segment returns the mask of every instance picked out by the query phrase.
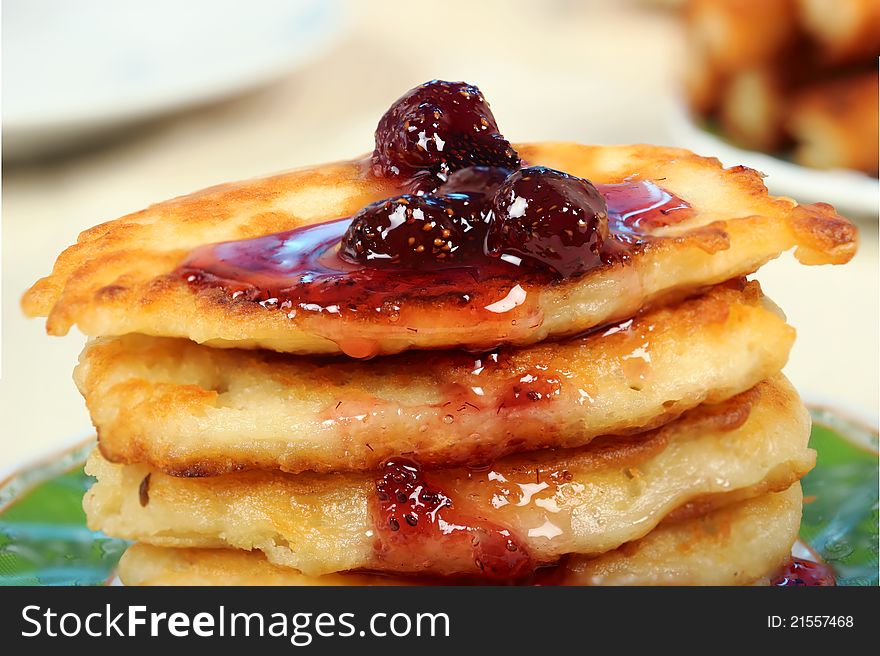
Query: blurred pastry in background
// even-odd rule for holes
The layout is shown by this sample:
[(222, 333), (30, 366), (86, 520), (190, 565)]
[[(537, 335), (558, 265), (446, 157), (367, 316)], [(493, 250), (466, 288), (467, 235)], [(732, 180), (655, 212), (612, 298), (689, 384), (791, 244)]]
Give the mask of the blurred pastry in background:
[(821, 53), (826, 61), (837, 63), (858, 62), (875, 63), (880, 52), (880, 2), (876, 0), (797, 0), (798, 19), (804, 31), (821, 46)]
[(688, 0), (684, 10), (687, 38), (684, 84), (690, 110), (731, 141), (747, 148), (786, 155), (799, 164), (819, 168), (849, 168), (877, 176), (878, 168), (878, 88), (877, 59), (880, 54), (880, 0)]
[(718, 124), (724, 135), (734, 141), (753, 149), (765, 151), (775, 151), (785, 147), (788, 141), (783, 127), (786, 113), (786, 97), (784, 81), (777, 71), (770, 67), (756, 67), (737, 72), (729, 77), (720, 97), (720, 104), (717, 115)]
[(793, 97), (790, 109), (786, 119), (786, 128), (796, 142), (794, 157), (799, 163), (820, 168), (835, 167), (852, 168), (877, 174), (879, 133), (878, 118), (878, 78), (876, 73), (867, 72), (807, 87)]

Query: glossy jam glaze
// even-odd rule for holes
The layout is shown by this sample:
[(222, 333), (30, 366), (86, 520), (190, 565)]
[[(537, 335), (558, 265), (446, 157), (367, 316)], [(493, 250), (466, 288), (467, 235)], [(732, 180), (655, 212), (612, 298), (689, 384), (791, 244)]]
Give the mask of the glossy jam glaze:
[[(340, 240), (351, 220), (344, 219), (247, 240), (228, 242), (202, 247), (193, 252), (179, 271), (193, 286), (220, 287), (233, 299), (256, 301), (268, 308), (277, 308), (292, 319), (304, 314), (367, 316), (395, 324), (405, 306), (413, 302), (425, 305), (440, 303), (463, 308), (482, 301), (485, 314), (501, 314), (523, 304), (527, 295), (521, 286), (524, 276), (519, 267), (497, 259), (452, 262), (424, 270), (368, 266), (343, 260), (338, 254)], [(529, 282), (549, 284), (552, 277), (536, 272), (527, 272)]]
[(772, 580), (771, 585), (779, 587), (829, 586), (836, 586), (836, 579), (830, 566), (824, 563), (793, 557), (776, 578)]
[(377, 566), (379, 570), (463, 577), (485, 582), (528, 583), (536, 572), (547, 566), (535, 553), (548, 545), (557, 553), (570, 548), (573, 514), (585, 489), (564, 464), (540, 465), (525, 457), (500, 469), (490, 460), (458, 468), (425, 470), (410, 458), (398, 457), (388, 461), (376, 480), (374, 495), (368, 503), (374, 533)]
[(507, 582), (522, 580), (534, 572), (534, 566), (525, 547), (510, 529), (463, 510), (444, 488), (429, 480), (416, 462), (406, 458), (396, 458), (386, 462), (376, 483), (375, 493), (369, 504), (376, 538), (375, 547), (378, 561), (396, 570), (415, 572), (441, 568), (444, 574), (476, 577), (490, 581)]
[[(529, 289), (555, 283), (551, 273), (476, 253), (448, 264), (439, 263), (429, 270), (371, 266), (347, 261), (339, 256), (339, 243), (352, 220), (346, 218), (255, 238), (206, 245), (193, 251), (177, 272), (195, 287), (218, 287), (233, 299), (248, 300), (285, 313), (290, 319), (307, 314), (346, 315), (365, 315), (394, 324), (407, 304), (436, 305), (477, 309), (476, 321), (494, 321), (518, 307), (520, 317), (529, 318), (527, 303)], [(687, 203), (650, 181), (635, 180), (614, 184), (597, 186), (607, 202), (610, 240), (615, 241), (621, 262), (651, 241), (650, 230), (683, 220), (691, 214)]]
[(605, 200), (609, 214), (610, 230), (619, 233), (629, 233), (637, 237), (658, 228), (673, 225), (691, 216), (690, 204), (650, 180), (629, 180), (620, 183), (596, 185)]

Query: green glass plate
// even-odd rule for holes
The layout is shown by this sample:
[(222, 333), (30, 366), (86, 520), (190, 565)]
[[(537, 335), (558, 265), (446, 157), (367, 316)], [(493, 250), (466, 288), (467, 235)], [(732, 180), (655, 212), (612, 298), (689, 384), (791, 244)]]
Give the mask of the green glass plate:
[[(44, 463), (19, 471), (0, 485), (0, 585), (102, 585), (112, 581), (115, 565), (128, 543), (87, 529), (80, 500), (92, 481), (83, 471), (83, 462), (95, 443), (90, 440)], [(814, 408), (811, 446), (818, 451), (817, 467), (802, 480), (805, 502), (800, 538), (807, 550), (831, 565), (836, 574), (839, 585), (878, 585), (878, 433), (825, 409)]]

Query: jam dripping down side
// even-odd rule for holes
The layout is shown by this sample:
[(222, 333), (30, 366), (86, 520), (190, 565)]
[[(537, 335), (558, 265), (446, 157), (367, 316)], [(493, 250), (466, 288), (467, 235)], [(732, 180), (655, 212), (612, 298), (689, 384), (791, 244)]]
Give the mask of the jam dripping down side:
[(836, 586), (836, 580), (833, 572), (828, 564), (793, 557), (776, 578), (772, 580), (771, 585), (779, 587), (829, 586)]
[(375, 495), (369, 503), (376, 539), (377, 558), (387, 567), (417, 574), (430, 568), (445, 575), (470, 577), (496, 583), (522, 581), (531, 575), (535, 568), (526, 548), (509, 529), (461, 511), (444, 491), (430, 483), (417, 463), (407, 458), (396, 458), (386, 462), (375, 486)]
[[(291, 319), (303, 314), (345, 315), (360, 312), (380, 313), (392, 324), (406, 301), (434, 298), (468, 307), (475, 297), (484, 299), (495, 294), (499, 298), (531, 284), (551, 284), (552, 276), (496, 258), (479, 254), (428, 270), (407, 270), (403, 276), (399, 267), (384, 268), (349, 262), (338, 256), (339, 244), (350, 223), (346, 218), (259, 237), (207, 245), (194, 250), (177, 273), (195, 287), (221, 288), (232, 298), (258, 302), (267, 308), (281, 310)], [(610, 241), (616, 240), (624, 253), (633, 253), (653, 239), (648, 233), (655, 227), (674, 224), (690, 215), (687, 203), (649, 181), (631, 181), (618, 184), (596, 186), (606, 199)], [(500, 303), (487, 308), (494, 314), (518, 305), (516, 297), (506, 304)]]

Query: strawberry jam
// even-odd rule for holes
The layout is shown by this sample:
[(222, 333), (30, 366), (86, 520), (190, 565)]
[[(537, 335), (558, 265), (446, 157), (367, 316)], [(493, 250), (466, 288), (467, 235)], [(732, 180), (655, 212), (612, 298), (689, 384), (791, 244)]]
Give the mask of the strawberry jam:
[(793, 557), (780, 574), (770, 584), (774, 586), (783, 587), (824, 586), (836, 586), (836, 581), (832, 570), (827, 564)]
[(385, 567), (400, 571), (416, 573), (427, 570), (445, 575), (473, 577), (490, 582), (514, 582), (523, 580), (533, 573), (535, 567), (525, 547), (509, 529), (458, 509), (453, 499), (440, 488), (428, 481), (420, 466), (414, 461), (404, 458), (394, 458), (385, 463), (380, 478), (376, 481), (375, 494), (369, 504), (375, 532), (377, 560)]
[[(552, 272), (519, 266), (515, 262), (473, 251), (447, 263), (437, 262), (429, 269), (372, 266), (339, 257), (340, 244), (352, 220), (346, 218), (259, 237), (203, 246), (193, 251), (180, 269), (180, 274), (195, 286), (220, 287), (233, 298), (259, 302), (269, 308), (278, 308), (292, 319), (299, 313), (324, 313), (334, 315), (371, 312), (393, 317), (407, 301), (436, 302), (466, 306), (483, 301), (490, 313), (503, 313), (523, 303), (529, 285), (552, 284), (555, 278)], [(626, 253), (635, 252), (651, 240), (646, 232), (655, 226), (668, 225), (690, 214), (685, 202), (649, 181), (634, 181), (618, 184), (597, 186), (607, 205), (609, 236)]]
[(649, 180), (634, 180), (615, 184), (596, 185), (603, 197), (604, 197), (612, 224), (611, 228), (619, 233), (629, 232), (637, 237), (653, 229), (673, 225), (691, 216), (690, 206), (683, 200)]
[(373, 169), (378, 175), (400, 180), (402, 185), (410, 192), (431, 192), (447, 180), (454, 171), (475, 165), (516, 169), (519, 164), (519, 157), (511, 145), (501, 134), (487, 102), (477, 87), (468, 83), (432, 80), (411, 90), (395, 101), (381, 119), (375, 132), (376, 147), (372, 157)]
[[(340, 253), (343, 258), (355, 263), (361, 262), (381, 266), (403, 266), (407, 268), (433, 268), (439, 263), (456, 260), (464, 250), (465, 233), (461, 219), (452, 205), (440, 197), (404, 195), (371, 204), (356, 214), (342, 239)], [(467, 212), (468, 203), (462, 203), (463, 207)]]
[[(205, 246), (193, 251), (178, 272), (193, 285), (219, 288), (232, 297), (284, 311), (290, 319), (308, 314), (353, 315), (394, 323), (415, 307), (463, 307), (462, 323), (504, 322), (510, 326), (539, 325), (543, 320), (531, 291), (600, 268), (624, 263), (651, 240), (651, 231), (677, 222), (690, 215), (688, 204), (650, 181), (634, 180), (595, 186), (588, 180), (541, 166), (523, 168), (518, 154), (500, 132), (485, 97), (473, 84), (434, 80), (411, 90), (393, 104), (378, 123), (371, 173), (397, 181), (399, 190), (411, 192), (370, 205), (348, 218), (260, 237)], [(372, 351), (359, 348), (341, 349), (352, 354)]]
[[(461, 258), (423, 270), (389, 266), (385, 267), (354, 263), (339, 256), (340, 241), (351, 223), (349, 218), (255, 238), (204, 246), (192, 252), (180, 271), (190, 283), (198, 286), (221, 287), (234, 299), (257, 301), (269, 308), (278, 308), (292, 319), (302, 313), (324, 313), (332, 315), (382, 315), (393, 321), (404, 303), (418, 299), (419, 303), (441, 302), (464, 306), (483, 300), (489, 311), (497, 314), (505, 311), (504, 299), (509, 298), (510, 310), (525, 299), (512, 292), (522, 277), (519, 267), (501, 260), (485, 258), (465, 260)], [(550, 276), (533, 274), (532, 279), (550, 283)]]
[(564, 278), (575, 277), (613, 261), (616, 250), (606, 247), (609, 240), (607, 211), (604, 196), (587, 180), (545, 167), (528, 167), (520, 170), (509, 176), (499, 188), (492, 200), (492, 218), (486, 238), (486, 253), (505, 259), (552, 270)]

